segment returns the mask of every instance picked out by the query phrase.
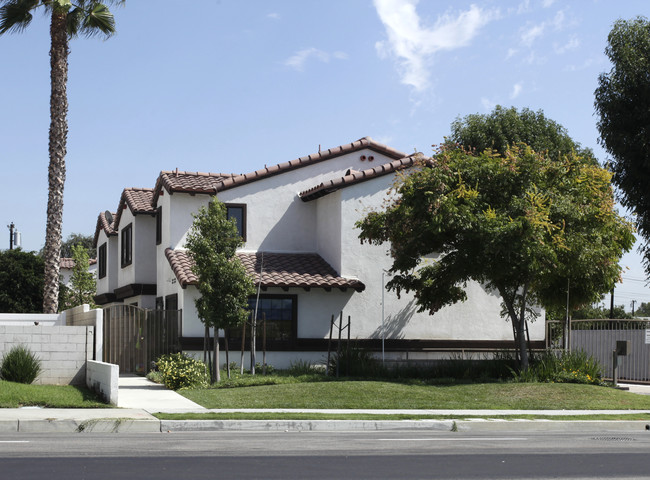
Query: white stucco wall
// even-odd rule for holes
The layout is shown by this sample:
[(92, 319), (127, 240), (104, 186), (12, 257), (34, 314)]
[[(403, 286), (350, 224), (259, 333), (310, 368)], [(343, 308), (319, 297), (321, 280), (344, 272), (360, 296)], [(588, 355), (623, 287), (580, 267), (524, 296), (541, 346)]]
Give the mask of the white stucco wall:
[[(313, 252), (317, 250), (318, 237), (317, 202), (304, 202), (299, 198), (298, 194), (325, 181), (342, 177), (348, 169), (362, 170), (388, 162), (392, 159), (366, 149), (360, 151), (334, 158), (323, 162), (259, 180), (218, 194), (219, 199), (226, 203), (242, 203), (247, 205), (247, 238), (243, 249), (249, 251), (292, 252)], [(374, 156), (373, 162), (361, 161), (361, 156)]]
[[(119, 268), (118, 275), (118, 288), (135, 283), (152, 284), (156, 282), (156, 265), (155, 232), (156, 224), (155, 217), (149, 215), (141, 214), (134, 216), (127, 207), (122, 213), (118, 233), (117, 264)], [(122, 238), (122, 231), (130, 224), (132, 224), (132, 263), (122, 268), (120, 255)]]
[[(119, 266), (118, 245), (118, 238), (116, 235), (108, 237), (103, 229), (99, 232), (97, 244), (97, 257), (99, 261), (99, 248), (106, 242), (106, 276), (102, 278), (97, 278), (96, 283), (97, 288), (95, 293), (99, 294), (112, 293), (115, 288), (117, 288)], [(97, 268), (98, 264), (94, 266)]]

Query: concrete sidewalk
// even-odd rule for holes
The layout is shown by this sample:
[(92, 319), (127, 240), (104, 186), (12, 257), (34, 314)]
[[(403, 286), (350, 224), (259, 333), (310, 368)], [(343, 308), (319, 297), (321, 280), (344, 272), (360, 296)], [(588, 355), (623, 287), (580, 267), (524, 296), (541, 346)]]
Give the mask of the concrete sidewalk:
[(191, 410), (194, 411), (205, 411), (205, 408), (186, 398), (174, 391), (168, 389), (162, 385), (153, 382), (144, 377), (135, 375), (125, 375), (119, 377), (118, 390), (118, 407), (123, 408), (131, 408), (142, 409), (152, 413), (170, 411), (168, 410), (183, 411)]

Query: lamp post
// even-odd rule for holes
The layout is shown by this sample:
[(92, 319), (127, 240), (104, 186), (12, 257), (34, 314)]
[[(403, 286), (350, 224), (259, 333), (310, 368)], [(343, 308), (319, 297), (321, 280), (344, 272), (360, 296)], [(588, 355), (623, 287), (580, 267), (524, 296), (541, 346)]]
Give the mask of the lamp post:
[(13, 248), (14, 242), (14, 232), (15, 226), (13, 222), (11, 222), (11, 224), (7, 226), (9, 228), (10, 232), (10, 250), (14, 249)]

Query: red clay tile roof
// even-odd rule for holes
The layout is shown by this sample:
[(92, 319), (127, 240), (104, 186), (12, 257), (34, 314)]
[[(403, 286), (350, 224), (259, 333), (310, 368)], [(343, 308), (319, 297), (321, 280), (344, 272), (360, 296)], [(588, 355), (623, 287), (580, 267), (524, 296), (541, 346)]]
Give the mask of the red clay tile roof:
[(97, 243), (100, 230), (104, 230), (105, 234), (108, 236), (118, 235), (114, 227), (114, 219), (117, 213), (111, 213), (113, 219), (113, 223), (109, 223), (105, 215), (105, 211), (99, 214), (97, 221), (95, 233), (93, 243), (93, 247), (97, 248)]
[(153, 193), (153, 189), (145, 188), (127, 188), (123, 190), (118, 207), (117, 213), (114, 219), (114, 228), (118, 229), (123, 210), (128, 206), (129, 209), (133, 215), (144, 214), (154, 215), (155, 211), (152, 205)]
[(354, 142), (325, 150), (293, 160), (244, 174), (229, 174), (176, 171), (172, 172), (162, 171), (159, 176), (154, 189), (153, 204), (155, 204), (164, 187), (169, 193), (178, 192), (212, 194), (265, 178), (317, 163), (366, 148), (383, 154), (391, 158), (398, 159), (405, 158), (405, 154), (383, 144), (376, 142), (371, 137), (364, 137)]
[[(60, 268), (63, 269), (73, 269), (75, 265), (75, 262), (73, 258), (64, 257), (60, 257)], [(89, 266), (97, 263), (97, 259), (89, 259)]]
[(324, 182), (312, 188), (302, 192), (299, 195), (302, 200), (306, 202), (322, 197), (339, 189), (385, 175), (413, 166), (417, 160), (425, 158), (420, 154), (415, 154), (410, 156), (398, 159), (386, 164), (379, 165), (375, 167), (361, 171), (350, 170), (342, 177)]
[(191, 193), (214, 194), (219, 186), (224, 180), (236, 176), (236, 174), (212, 173), (193, 172), (177, 171), (161, 171), (155, 185), (153, 192), (152, 204), (155, 204), (164, 187), (169, 193), (178, 192)]
[(406, 154), (380, 143), (376, 142), (370, 137), (364, 137), (354, 142), (325, 150), (293, 160), (255, 171), (251, 173), (240, 175), (224, 180), (218, 188), (221, 191), (289, 171), (317, 163), (360, 150), (366, 148), (383, 154), (391, 158), (398, 159), (406, 157)]
[[(316, 254), (256, 253), (241, 253), (236, 254), (256, 284), (259, 280), (259, 273), (263, 255), (264, 260), (261, 287), (301, 288), (338, 288), (342, 289), (351, 288), (362, 292), (366, 286), (359, 280), (340, 277), (334, 270), (323, 258)], [(187, 251), (166, 249), (165, 254), (176, 276), (182, 287), (197, 283), (197, 276), (191, 271), (192, 261)]]

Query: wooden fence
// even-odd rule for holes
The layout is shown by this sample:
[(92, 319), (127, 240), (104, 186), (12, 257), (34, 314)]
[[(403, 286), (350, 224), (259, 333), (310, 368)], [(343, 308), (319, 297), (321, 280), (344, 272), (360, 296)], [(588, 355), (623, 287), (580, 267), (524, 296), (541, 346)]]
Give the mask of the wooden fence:
[(109, 363), (118, 364), (120, 368), (120, 373), (131, 373), (146, 374), (151, 368), (151, 363), (161, 355), (180, 351), (180, 338), (182, 315), (180, 310), (149, 310), (127, 305), (115, 305), (104, 309), (104, 323), (103, 340), (104, 344), (103, 361)]

